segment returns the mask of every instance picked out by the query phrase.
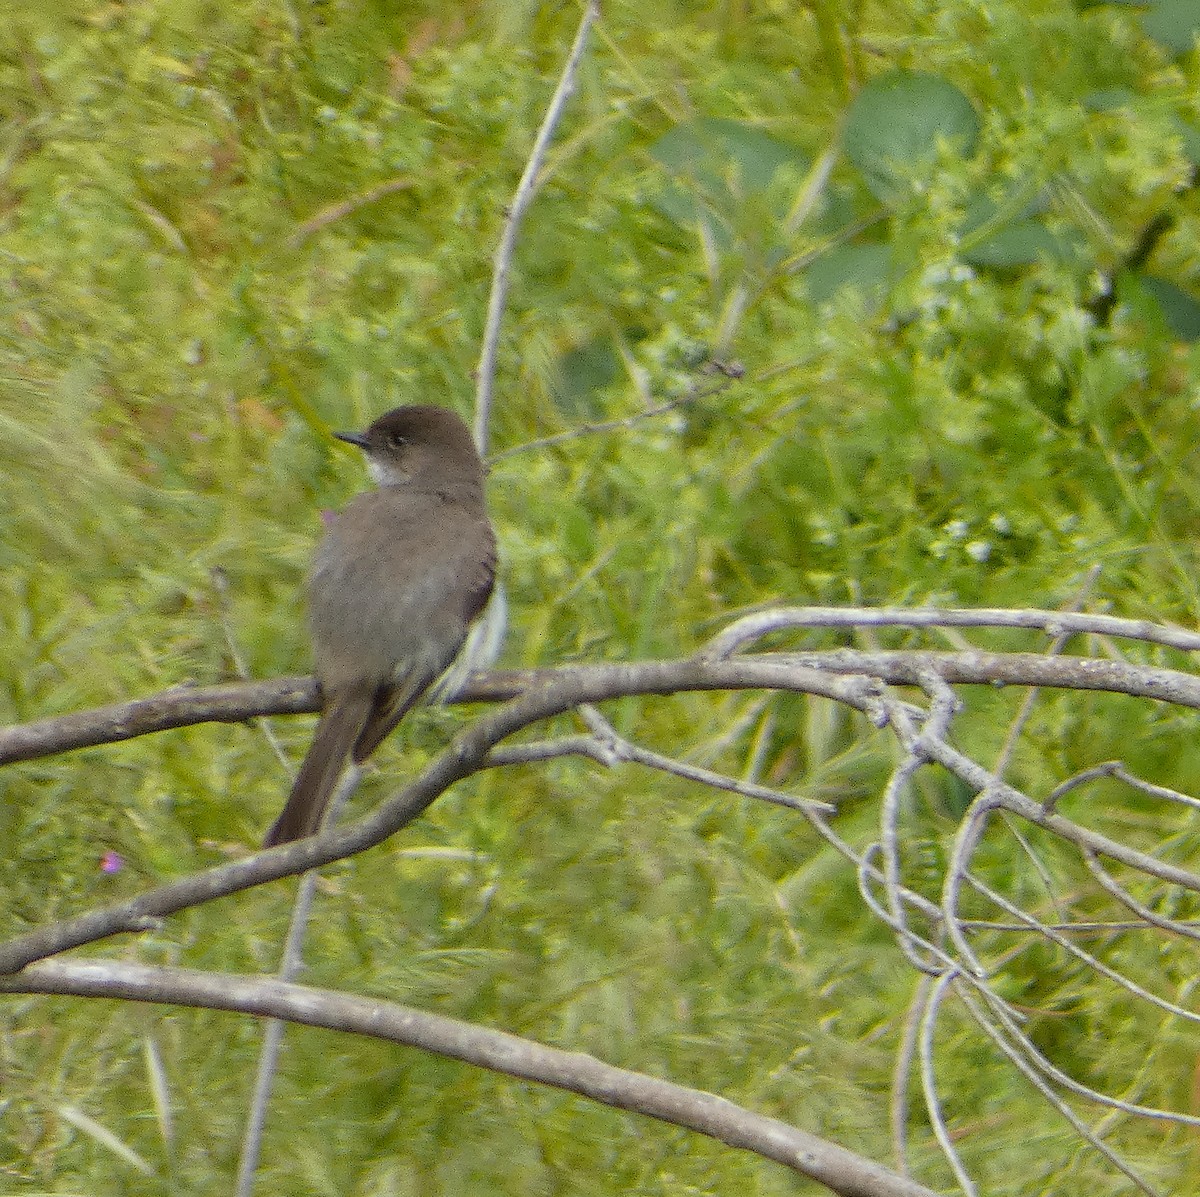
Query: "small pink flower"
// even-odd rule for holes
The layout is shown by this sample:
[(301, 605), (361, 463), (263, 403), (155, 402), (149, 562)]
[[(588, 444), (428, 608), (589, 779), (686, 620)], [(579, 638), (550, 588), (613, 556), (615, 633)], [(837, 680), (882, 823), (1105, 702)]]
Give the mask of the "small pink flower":
[(107, 850), (102, 855), (99, 866), (102, 873), (111, 874), (118, 872), (124, 867), (124, 860), (118, 853), (112, 850)]

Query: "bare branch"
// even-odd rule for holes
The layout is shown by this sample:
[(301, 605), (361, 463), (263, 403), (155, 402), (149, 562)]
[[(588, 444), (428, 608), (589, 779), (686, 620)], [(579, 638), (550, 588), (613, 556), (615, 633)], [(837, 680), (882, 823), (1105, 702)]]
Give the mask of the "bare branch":
[(414, 820), (451, 785), (483, 767), (488, 753), (496, 744), (526, 726), (584, 703), (629, 694), (668, 694), (687, 689), (717, 689), (766, 688), (819, 694), (867, 711), (875, 703), (873, 686), (863, 679), (833, 677), (773, 660), (738, 659), (725, 662), (651, 662), (635, 667), (616, 665), (569, 671), (488, 714), (458, 736), (419, 777), (361, 821), (172, 882), (126, 902), (51, 925), (0, 944), (0, 973), (14, 972), (35, 960), (117, 933), (151, 929), (166, 914), (342, 859), (379, 843)]
[[(738, 662), (761, 662), (768, 671), (796, 666), (828, 673), (870, 676), (888, 684), (917, 686), (934, 674), (948, 684), (1041, 686), (1049, 688), (1096, 690), (1161, 700), (1200, 710), (1200, 678), (1179, 671), (1138, 666), (1123, 662), (1074, 657), (1049, 658), (1036, 654), (968, 652), (954, 653), (887, 651), (873, 653), (841, 649), (820, 652), (738, 655)], [(148, 698), (72, 714), (0, 728), (0, 765), (133, 738), (140, 735), (208, 722), (242, 722), (264, 715), (314, 713), (320, 709), (319, 687), (312, 677), (286, 677), (256, 682), (231, 683), (208, 687), (178, 687)], [(555, 679), (586, 676), (589, 670), (616, 670), (617, 666), (585, 666), (548, 670), (494, 671), (473, 676), (454, 702), (499, 702)], [(722, 680), (734, 676), (719, 667), (725, 656), (704, 653), (687, 662), (692, 677), (716, 679), (710, 684), (682, 684), (679, 689), (775, 688), (769, 680), (744, 684)], [(655, 661), (618, 667), (633, 679), (643, 667), (662, 665)], [(642, 692), (636, 685), (630, 691), (611, 690), (605, 697)], [(867, 711), (880, 726), (881, 715)]]
[(826, 608), (773, 608), (740, 618), (719, 633), (704, 649), (704, 656), (724, 656), (740, 650), (745, 644), (771, 633), (795, 628), (936, 627), (1016, 628), (1042, 632), (1055, 638), (1087, 633), (1154, 643), (1187, 651), (1200, 651), (1200, 633), (1111, 616), (1039, 610), (981, 609)]
[[(1194, 923), (1183, 922), (1158, 915), (1144, 904), (1139, 902), (1104, 869), (1094, 853), (1084, 852), (1084, 860), (1089, 870), (1101, 886), (1117, 901), (1143, 920), (1135, 925), (1142, 928), (1148, 925), (1192, 939), (1200, 941), (1200, 926)], [(1055, 927), (1049, 927), (1050, 931), (1060, 931)]]
[(957, 653), (889, 651), (873, 652), (839, 649), (826, 652), (798, 652), (762, 654), (835, 673), (869, 676), (891, 685), (920, 686), (925, 675), (936, 674), (948, 684), (987, 685), (995, 687), (1014, 685), (1104, 691), (1160, 700), (1195, 709), (1200, 708), (1200, 677), (1174, 670), (1131, 665), (1125, 662), (1072, 656), (1051, 658), (1039, 654), (972, 652)]
[(319, 687), (313, 677), (284, 677), (265, 681), (232, 683), (201, 688), (178, 686), (152, 697), (41, 720), (0, 728), (0, 765), (29, 760), (86, 747), (118, 742), (146, 734), (207, 722), (243, 722), (262, 715), (314, 713), (320, 709)]
[(613, 1107), (637, 1112), (708, 1136), (782, 1164), (844, 1197), (936, 1197), (932, 1191), (840, 1146), (772, 1118), (756, 1114), (715, 1095), (609, 1065), (584, 1053), (563, 1051), (527, 1039), (401, 1005), (310, 988), (259, 977), (214, 974), (183, 969), (102, 962), (73, 963), (54, 961), (31, 966), (18, 976), (0, 980), (0, 991), (111, 998), (240, 1012), (358, 1034), (418, 1048), (511, 1076), (574, 1092)]
[[(244, 1131), (234, 1197), (249, 1197), (253, 1190), (270, 1097), (282, 1047), (284, 1022), (279, 1019), (268, 1019), (264, 1028), (249, 1111)], [(277, 974), (279, 981), (293, 981), (303, 966), (303, 944), (317, 886), (318, 872), (314, 870), (304, 873), (300, 880)], [(361, 780), (361, 769), (351, 765), (337, 787), (326, 816), (327, 826), (336, 824), (345, 805)]]
[(753, 783), (740, 781), (708, 769), (688, 764), (641, 747), (619, 735), (609, 722), (593, 707), (585, 704), (579, 711), (592, 730), (596, 746), (588, 755), (609, 764), (632, 762), (716, 789), (762, 800), (772, 804), (810, 814), (834, 814), (837, 810), (832, 804), (802, 798)]
[[(1024, 911), (977, 878), (971, 877), (970, 882), (976, 890), (1007, 913), (1035, 929), (1045, 938), (1054, 943), (1098, 973), (1144, 1001), (1184, 1021), (1200, 1023), (1200, 1015), (1154, 994), (1105, 964), (1063, 935), (1055, 931)], [(1136, 1113), (1184, 1121), (1200, 1126), (1200, 1118), (1182, 1115), (1154, 1114), (1139, 1108)], [(1096, 1100), (1107, 1100), (1097, 1096)]]
[(1058, 1096), (1047, 1082), (1009, 1041), (996, 1025), (984, 1014), (977, 1001), (967, 992), (965, 985), (960, 987), (959, 997), (976, 1022), (1009, 1060), (1076, 1131), (1083, 1138), (1149, 1197), (1164, 1197), (1159, 1191), (1151, 1187), (1107, 1144), (1096, 1136), (1070, 1107)]
[[(891, 925), (897, 937), (897, 943), (917, 971), (936, 974), (941, 971), (940, 966), (922, 955), (918, 948), (921, 941), (909, 928), (902, 892), (900, 856), (901, 852), (899, 828), (902, 802), (914, 775), (928, 760), (920, 748), (920, 735), (913, 733), (907, 712), (891, 708), (889, 714), (894, 726), (901, 721), (908, 730), (905, 754), (890, 776), (883, 792), (880, 818), (881, 828), (880, 852), (884, 863), (884, 879)], [(927, 720), (941, 722), (947, 717), (944, 708), (930, 713)]]
[(1055, 809), (1060, 800), (1069, 793), (1093, 782), (1107, 778), (1113, 778), (1146, 795), (1186, 806), (1194, 810), (1200, 810), (1200, 799), (1144, 780), (1131, 773), (1121, 760), (1109, 760), (1090, 767), (1066, 779), (1053, 789), (1044, 801), (1044, 808), (1048, 811)]
[(896, 1054), (891, 1090), (890, 1119), (895, 1163), (904, 1175), (908, 1175), (908, 1124), (910, 1104), (908, 1094), (912, 1073), (913, 1060), (917, 1053), (923, 1013), (927, 1006), (934, 979), (927, 974), (920, 973), (903, 1022), (903, 1035)]
[(531, 764), (571, 756), (578, 756), (588, 758), (605, 767), (611, 768), (620, 763), (595, 736), (580, 734), (555, 738), (549, 740), (525, 741), (518, 745), (491, 750), (483, 763), (489, 768)]
[(952, 972), (947, 972), (931, 987), (922, 1014), (919, 1038), (919, 1051), (921, 1080), (935, 1136), (963, 1191), (969, 1197), (977, 1197), (978, 1191), (962, 1163), (944, 1118), (936, 1080), (934, 1042), (941, 1003), (957, 976)]
[(599, 15), (599, 0), (586, 0), (582, 17), (569, 55), (536, 137), (530, 154), (508, 210), (501, 238), (495, 254), (493, 275), (481, 351), (476, 371), (475, 439), (481, 455), (486, 456), (490, 415), (493, 397), (500, 330), (508, 289), (510, 271), (521, 221), (541, 182), (540, 172), (549, 146), (566, 105), (574, 89), (576, 78), (592, 25)]
[[(634, 762), (706, 786), (796, 809), (831, 847), (855, 867), (862, 898), (923, 976), (899, 1054), (893, 1087), (892, 1130), (900, 1167), (906, 1151), (905, 1096), (919, 1062), (929, 1119), (965, 1192), (973, 1186), (941, 1107), (934, 1057), (947, 997), (955, 994), (999, 1050), (1090, 1145), (1147, 1194), (1155, 1191), (1105, 1142), (1107, 1115), (1090, 1128), (1071, 1107), (1080, 1098), (1125, 1116), (1200, 1125), (1200, 1119), (1136, 1102), (1128, 1085), (1115, 1096), (1085, 1086), (1043, 1055), (1023, 1029), (1022, 1012), (1002, 998), (1004, 969), (1039, 940), (1063, 952), (1135, 1001), (1172, 1018), (1200, 1021), (1178, 993), (1162, 997), (1129, 974), (1128, 960), (1102, 944), (1080, 948), (1081, 936), (1136, 929), (1190, 949), (1200, 937), (1195, 920), (1169, 918), (1171, 898), (1140, 900), (1145, 887), (1109, 870), (1107, 859), (1178, 889), (1200, 894), (1200, 875), (1167, 859), (1165, 840), (1144, 851), (1058, 813), (1065, 797), (1106, 778), (1179, 809), (1200, 807), (1200, 798), (1137, 778), (1120, 760), (1087, 765), (1039, 799), (1004, 780), (1007, 763), (1025, 729), (1032, 694), (1021, 703), (994, 767), (987, 768), (957, 744), (958, 685), (1100, 691), (1200, 710), (1200, 678), (1188, 673), (1106, 658), (1060, 655), (1067, 636), (1123, 637), (1186, 652), (1200, 646), (1198, 636), (1141, 622), (1067, 612), (817, 610), (764, 611), (733, 624), (691, 660), (474, 675), (464, 701), (506, 702), (476, 720), (416, 778), (360, 823), (155, 889), (129, 901), (0, 944), (0, 972), (121, 931), (145, 931), (176, 910), (352, 855), (406, 826), (453, 784), (478, 770), (578, 754), (610, 767)], [(901, 750), (882, 795), (878, 841), (859, 848), (834, 831), (831, 807), (761, 783), (777, 692), (813, 694), (850, 707), (893, 736)], [(171, 691), (152, 699), (0, 730), (0, 763), (209, 720), (226, 721), (316, 709), (321, 697), (311, 678)], [(760, 690), (745, 718), (726, 723), (721, 738), (703, 746), (705, 761), (750, 737), (750, 760), (743, 780), (658, 752), (621, 737), (594, 704), (618, 697), (748, 689)], [(940, 902), (927, 899), (929, 864), (904, 849), (912, 818), (912, 784), (930, 764), (945, 768), (975, 793), (940, 869)], [(1132, 920), (1070, 919), (1076, 900), (1063, 894), (1026, 822), (1073, 846), (1094, 880)], [(1045, 913), (1036, 913), (997, 886), (991, 849), (1000, 835), (1023, 846), (1040, 872), (1049, 901)], [(806, 627), (862, 627), (869, 650), (738, 652), (766, 633)], [(960, 628), (1019, 628), (1056, 637), (1049, 653), (996, 653), (973, 648)], [(888, 650), (874, 647), (869, 629), (887, 626), (944, 629), (960, 651)], [(576, 708), (588, 733), (504, 744), (515, 732)], [(1002, 919), (964, 918), (961, 906), (966, 885), (999, 909)], [(1108, 823), (1106, 807), (1075, 803)], [(992, 932), (1018, 935), (1006, 946), (986, 937)]]
[[(1167, 882), (1200, 894), (1200, 875), (1166, 862), (1049, 812), (1041, 805), (1005, 782), (994, 787), (995, 796), (1004, 808), (1074, 844), (1082, 850), (1113, 859)], [(981, 790), (988, 784), (989, 773), (965, 755), (943, 742), (933, 742), (928, 745), (932, 757), (974, 788)]]

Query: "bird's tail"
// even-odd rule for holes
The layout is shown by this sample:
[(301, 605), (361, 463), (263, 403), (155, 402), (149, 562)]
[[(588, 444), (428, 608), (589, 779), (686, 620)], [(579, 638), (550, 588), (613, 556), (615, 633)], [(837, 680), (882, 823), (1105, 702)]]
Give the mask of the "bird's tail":
[(310, 747), (297, 775), (284, 809), (265, 837), (264, 846), (269, 848), (308, 836), (318, 831), (351, 749), (369, 719), (376, 696), (369, 687), (355, 687), (327, 695), (325, 708), (320, 718)]

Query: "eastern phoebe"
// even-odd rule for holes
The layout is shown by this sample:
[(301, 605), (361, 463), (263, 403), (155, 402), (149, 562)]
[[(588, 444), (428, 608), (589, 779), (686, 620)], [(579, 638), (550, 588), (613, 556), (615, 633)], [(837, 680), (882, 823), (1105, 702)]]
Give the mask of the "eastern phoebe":
[(348, 757), (362, 764), (454, 660), (493, 590), (497, 543), (484, 504), (484, 469), (468, 428), (454, 413), (433, 405), (398, 407), (377, 419), (364, 433), (336, 433), (337, 438), (361, 448), (378, 489), (357, 495), (331, 523), (316, 553), (308, 588), (311, 639), (323, 697), (323, 712), (284, 809), (265, 837), (267, 848), (317, 833)]

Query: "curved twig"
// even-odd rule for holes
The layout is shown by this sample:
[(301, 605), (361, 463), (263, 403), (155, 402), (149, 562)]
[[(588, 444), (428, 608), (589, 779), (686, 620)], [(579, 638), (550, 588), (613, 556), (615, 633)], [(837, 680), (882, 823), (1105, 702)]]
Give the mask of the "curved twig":
[(514, 1035), (389, 1002), (326, 991), (270, 979), (110, 962), (72, 963), (53, 961), (32, 966), (16, 977), (0, 979), (0, 991), (114, 998), (239, 1012), (359, 1034), (411, 1046), (512, 1076), (577, 1093), (616, 1108), (634, 1111), (697, 1132), (780, 1163), (845, 1197), (936, 1197), (932, 1190), (831, 1142), (770, 1117), (754, 1113), (716, 1095), (609, 1065), (587, 1054), (554, 1048)]

